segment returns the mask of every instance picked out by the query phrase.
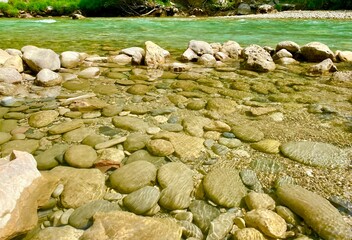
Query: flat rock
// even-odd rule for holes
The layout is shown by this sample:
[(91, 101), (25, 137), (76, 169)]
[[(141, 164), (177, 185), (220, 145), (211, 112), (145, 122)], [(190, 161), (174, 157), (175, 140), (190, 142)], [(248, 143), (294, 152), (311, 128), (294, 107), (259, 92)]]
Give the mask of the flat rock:
[(304, 219), (305, 223), (315, 231), (324, 239), (352, 239), (352, 231), (351, 226), (346, 223), (337, 209), (327, 200), (321, 196), (313, 192), (307, 190), (297, 185), (285, 184), (278, 187), (277, 191), (277, 195), (280, 201), (281, 202), (295, 213)]
[(276, 52), (280, 51), (280, 50), (284, 49), (288, 51), (293, 54), (299, 51), (300, 49), (299, 45), (296, 43), (292, 41), (281, 41), (283, 42), (279, 42), (276, 47)]
[(57, 111), (53, 110), (49, 110), (45, 111), (42, 111), (31, 114), (28, 120), (28, 122), (29, 126), (37, 128), (39, 128), (47, 126), (54, 122), (59, 115), (59, 114)]
[(95, 78), (99, 77), (100, 73), (100, 69), (97, 67), (90, 67), (88, 68), (87, 68), (83, 70), (78, 73), (78, 77), (86, 79)]
[(64, 158), (67, 163), (71, 166), (79, 168), (88, 168), (92, 167), (94, 163), (97, 159), (97, 154), (95, 150), (91, 147), (87, 145), (71, 145), (73, 146), (69, 147), (65, 153)]
[(216, 218), (212, 221), (209, 229), (208, 234), (206, 239), (209, 240), (215, 240), (226, 239), (226, 237), (231, 230), (232, 229), (234, 220), (236, 216), (236, 214), (232, 213), (222, 213)]
[(265, 153), (270, 153), (275, 154), (280, 152), (279, 148), (281, 144), (279, 141), (271, 139), (265, 139), (258, 142), (251, 144), (251, 146), (252, 148)]
[(70, 167), (59, 166), (50, 170), (50, 174), (60, 179), (60, 182), (64, 185), (64, 189), (60, 197), (61, 203), (63, 207), (68, 208), (77, 208), (93, 200), (97, 200), (102, 199), (104, 195), (106, 190), (105, 181), (105, 176), (100, 170), (96, 169), (78, 169)]
[(181, 161), (187, 162), (188, 161), (193, 161), (198, 158), (202, 156), (202, 154), (205, 150), (205, 148), (203, 144), (204, 140), (203, 138), (194, 137), (184, 134), (180, 133), (168, 132), (160, 132), (153, 137), (158, 138), (163, 138), (169, 140), (172, 144), (175, 150), (174, 154), (181, 159)]
[(243, 141), (250, 142), (257, 142), (263, 139), (264, 138), (264, 134), (258, 129), (254, 127), (243, 125), (239, 126), (233, 126), (232, 129), (232, 133), (234, 133), (236, 137)]
[(301, 142), (291, 142), (285, 143), (281, 145), (280, 149), (283, 155), (295, 161), (308, 165), (318, 167), (334, 168), (339, 167), (346, 167), (349, 163), (349, 159), (347, 153), (341, 149), (333, 145), (327, 143), (315, 142), (303, 141)]
[(285, 220), (273, 211), (265, 209), (254, 209), (256, 210), (252, 210), (246, 214), (244, 218), (247, 226), (256, 228), (262, 232), (266, 235), (273, 238), (284, 238), (287, 228)]
[(59, 239), (63, 240), (67, 239), (72, 240), (79, 240), (82, 235), (83, 235), (84, 231), (82, 230), (77, 229), (68, 225), (60, 227), (49, 227), (44, 229), (40, 231), (32, 237), (31, 236), (31, 240), (54, 240)]
[(142, 215), (147, 213), (150, 210), (156, 206), (158, 202), (160, 197), (160, 193), (159, 189), (151, 186), (146, 186), (142, 188), (129, 194), (123, 199), (123, 203), (125, 207), (132, 212), (136, 214)]
[(183, 119), (183, 124), (184, 130), (192, 136), (199, 137), (203, 137), (204, 132), (203, 128), (206, 126), (211, 124), (213, 122), (208, 118), (207, 118), (199, 116), (190, 116), (192, 117), (187, 117)]
[(0, 132), (0, 144), (2, 144), (8, 142), (10, 139), (11, 141), (12, 135), (10, 133), (2, 132)]
[(37, 72), (38, 72), (43, 69), (49, 69), (53, 71), (60, 69), (60, 65), (61, 65), (59, 57), (54, 51), (50, 49), (36, 48), (28, 48), (29, 50), (24, 51), (23, 55), (23, 59), (26, 63), (31, 69), (32, 71)]
[[(86, 240), (127, 239), (139, 239), (158, 240), (162, 239), (175, 240), (180, 240), (182, 233), (182, 229), (173, 219), (167, 218), (159, 218), (143, 217), (135, 215), (136, 214), (120, 211), (114, 211), (116, 212), (102, 213), (98, 213), (94, 215), (94, 223), (92, 227), (85, 231), (85, 232), (81, 239)], [(120, 226), (118, 227), (110, 227), (112, 226)]]
[(121, 209), (118, 204), (118, 203), (111, 202), (104, 200), (94, 200), (83, 205), (74, 210), (69, 219), (69, 224), (75, 228), (78, 229), (86, 229), (92, 225), (93, 223), (93, 217), (95, 213), (100, 212), (120, 211)]
[(74, 120), (61, 123), (57, 125), (55, 125), (48, 130), (50, 134), (60, 134), (68, 132), (73, 130), (79, 128), (84, 125), (83, 121), (79, 119), (75, 120)]
[(110, 176), (110, 180), (112, 187), (121, 193), (130, 193), (139, 189), (143, 187), (153, 185), (156, 180), (157, 169), (153, 164), (146, 161), (137, 161), (126, 165), (114, 171)]
[(34, 153), (37, 149), (39, 146), (39, 141), (37, 140), (27, 139), (29, 140), (14, 140), (4, 143), (1, 147), (1, 153), (3, 157), (7, 156), (8, 155), (14, 150), (22, 151), (30, 153)]
[(83, 141), (86, 137), (91, 135), (94, 134), (94, 130), (90, 128), (82, 127), (81, 127), (68, 132), (66, 132), (63, 136), (63, 140), (68, 143), (79, 143)]
[(204, 190), (209, 199), (215, 203), (221, 206), (230, 208), (239, 206), (241, 202), (243, 197), (246, 195), (247, 191), (246, 187), (243, 184), (240, 178), (239, 173), (237, 170), (226, 168), (218, 168), (211, 171), (205, 176), (203, 180), (203, 184)]
[(144, 122), (144, 120), (139, 118), (127, 116), (117, 116), (113, 118), (112, 121), (115, 127), (123, 129), (130, 131), (142, 132), (146, 132), (146, 130), (149, 126), (148, 123)]

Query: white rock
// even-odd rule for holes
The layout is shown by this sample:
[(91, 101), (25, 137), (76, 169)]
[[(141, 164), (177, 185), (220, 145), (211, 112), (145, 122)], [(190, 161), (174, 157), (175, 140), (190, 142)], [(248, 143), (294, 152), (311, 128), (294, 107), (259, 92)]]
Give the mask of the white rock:
[(146, 51), (145, 60), (145, 64), (150, 67), (157, 67), (164, 64), (165, 62), (165, 58), (168, 52), (165, 52), (165, 50), (156, 44), (150, 41), (146, 41), (145, 44)]
[(81, 61), (80, 54), (80, 53), (72, 51), (66, 51), (61, 53), (60, 58), (62, 67), (67, 68), (74, 68), (79, 65), (80, 61)]
[(4, 67), (6, 68), (0, 68), (0, 82), (13, 83), (17, 83), (22, 81), (22, 76), (16, 69), (12, 68)]
[(198, 55), (191, 49), (189, 48), (182, 54), (181, 59), (184, 61), (195, 61), (199, 58)]
[(81, 78), (87, 78), (85, 79), (91, 78), (95, 78), (99, 77), (100, 73), (100, 69), (97, 67), (90, 67), (88, 68), (87, 68), (78, 73), (78, 76)]
[(50, 49), (46, 49), (38, 48), (32, 46), (28, 46), (28, 48), (21, 48), (25, 50), (23, 54), (23, 59), (27, 64), (33, 71), (38, 72), (42, 69), (49, 69), (53, 71), (59, 70), (61, 65), (59, 57), (54, 51)]
[(24, 71), (23, 62), (21, 57), (17, 55), (13, 56), (12, 56), (8, 59), (6, 61), (3, 66), (6, 67), (13, 68), (17, 70), (18, 72), (22, 72)]
[(337, 51), (337, 55), (336, 53), (338, 59), (343, 62), (352, 62), (352, 51)]
[(213, 55), (214, 53), (212, 46), (208, 43), (204, 41), (191, 40), (189, 43), (188, 48), (192, 50), (198, 55), (209, 54)]
[(62, 79), (61, 75), (52, 71), (48, 69), (43, 69), (37, 74), (36, 81), (37, 85), (48, 87), (59, 85), (62, 83)]
[(0, 66), (1, 66), (12, 56), (9, 54), (5, 51), (1, 49), (0, 50)]

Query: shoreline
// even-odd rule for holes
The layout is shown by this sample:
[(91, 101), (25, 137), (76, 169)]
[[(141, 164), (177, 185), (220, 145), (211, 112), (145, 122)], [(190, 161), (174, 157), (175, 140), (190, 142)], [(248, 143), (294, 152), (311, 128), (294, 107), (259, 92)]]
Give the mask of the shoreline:
[(227, 16), (227, 18), (238, 18), (261, 19), (326, 19), (347, 20), (352, 20), (352, 10), (337, 10), (333, 11), (329, 10), (323, 11), (322, 10), (316, 11), (298, 10), (294, 10), (292, 11), (287, 11), (272, 13), (261, 14), (239, 15), (231, 16)]

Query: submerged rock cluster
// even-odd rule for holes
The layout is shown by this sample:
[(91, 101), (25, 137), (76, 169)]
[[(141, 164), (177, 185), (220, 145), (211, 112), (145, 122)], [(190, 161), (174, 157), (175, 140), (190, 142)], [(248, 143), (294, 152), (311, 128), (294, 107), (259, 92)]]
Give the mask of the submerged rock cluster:
[(351, 220), (351, 104), (351, 72), (352, 52), (346, 51), (333, 52), (324, 44), (315, 42), (300, 46), (290, 41), (281, 42), (274, 48), (251, 45), (244, 48), (232, 40), (223, 44), (192, 40), (187, 49), (176, 61), (167, 50), (150, 41), (146, 42), (145, 48), (131, 47), (105, 57), (70, 51), (57, 54), (52, 50), (29, 46), (18, 49), (0, 50), (0, 139), (1, 148), (0, 171), (0, 239), (9, 239), (19, 236), (24, 239), (236, 239), (313, 239), (319, 236), (324, 239), (352, 239)]

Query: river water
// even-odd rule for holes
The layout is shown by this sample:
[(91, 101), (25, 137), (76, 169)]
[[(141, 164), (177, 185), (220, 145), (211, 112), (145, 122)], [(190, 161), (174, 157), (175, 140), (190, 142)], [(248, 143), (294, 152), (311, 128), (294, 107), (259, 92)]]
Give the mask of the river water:
[(312, 41), (319, 41), (324, 43), (334, 50), (352, 50), (352, 25), (350, 20), (329, 20), (255, 19), (236, 19), (224, 17), (220, 18), (93, 18), (77, 21), (66, 18), (20, 19), (0, 19), (0, 48), (20, 48), (26, 45), (34, 45), (41, 47), (50, 48), (58, 52), (69, 50), (82, 51), (90, 53), (105, 54), (106, 50), (137, 46), (143, 47), (145, 41), (150, 40), (173, 53), (178, 54), (185, 50), (189, 41), (193, 39), (211, 42), (224, 42), (232, 39), (244, 46), (251, 44), (266, 45), (273, 47), (279, 42), (285, 40), (292, 40), (302, 45)]

